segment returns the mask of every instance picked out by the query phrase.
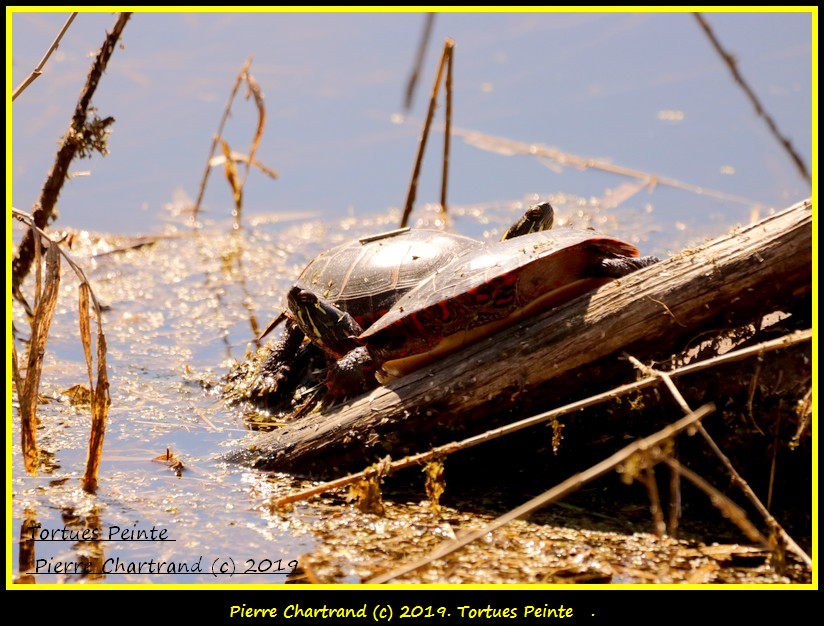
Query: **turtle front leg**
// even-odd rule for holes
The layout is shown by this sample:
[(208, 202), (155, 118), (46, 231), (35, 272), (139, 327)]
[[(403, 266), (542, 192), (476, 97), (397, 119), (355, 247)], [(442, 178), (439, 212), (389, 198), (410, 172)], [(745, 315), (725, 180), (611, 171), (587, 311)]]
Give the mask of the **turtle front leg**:
[(329, 367), (326, 382), (329, 393), (332, 398), (337, 399), (359, 395), (376, 387), (378, 382), (374, 375), (377, 367), (368, 351), (365, 347), (359, 347), (351, 351)]
[(260, 365), (250, 391), (250, 395), (254, 398), (265, 402), (271, 407), (290, 399), (291, 394), (295, 391), (299, 379), (302, 374), (301, 367), (295, 367), (297, 354), (305, 336), (302, 330), (288, 319), (281, 337)]
[(660, 262), (660, 259), (654, 256), (647, 256), (639, 258), (621, 256), (601, 259), (598, 266), (598, 272), (600, 276), (612, 278), (620, 278), (638, 270)]

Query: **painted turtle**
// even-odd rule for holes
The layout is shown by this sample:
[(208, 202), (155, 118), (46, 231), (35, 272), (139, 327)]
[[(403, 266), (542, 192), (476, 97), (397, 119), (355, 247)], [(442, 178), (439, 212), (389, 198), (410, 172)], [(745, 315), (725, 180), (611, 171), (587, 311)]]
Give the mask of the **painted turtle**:
[(403, 375), (530, 316), (557, 306), (617, 278), (658, 261), (655, 257), (639, 257), (639, 251), (631, 244), (587, 230), (563, 228), (551, 231), (531, 233), (514, 239), (469, 248), (399, 298), (389, 310), (366, 329), (362, 329), (351, 316), (343, 315), (315, 293), (291, 291), (290, 298), (299, 303), (304, 315), (311, 320), (312, 325), (338, 346), (338, 352), (348, 348), (347, 353), (330, 371), (330, 389), (345, 391), (373, 372), (382, 381)]
[[(288, 294), (288, 322), (281, 338), (259, 368), (260, 395), (277, 394), (270, 398), (270, 406), (294, 391), (301, 368), (295, 361), (305, 337), (335, 359), (340, 359), (356, 347), (348, 335), (360, 333), (391, 310), (397, 300), (439, 270), (469, 252), (484, 249), (484, 243), (464, 236), (425, 229), (402, 229), (342, 244), (319, 255), (308, 264)], [(504, 235), (504, 240), (521, 237), (534, 232), (551, 228), (555, 213), (548, 202), (531, 207)], [(357, 391), (370, 383), (363, 379), (360, 386), (346, 383), (346, 392)], [(346, 320), (343, 327), (338, 324), (340, 320)], [(309, 360), (301, 356), (300, 363)]]

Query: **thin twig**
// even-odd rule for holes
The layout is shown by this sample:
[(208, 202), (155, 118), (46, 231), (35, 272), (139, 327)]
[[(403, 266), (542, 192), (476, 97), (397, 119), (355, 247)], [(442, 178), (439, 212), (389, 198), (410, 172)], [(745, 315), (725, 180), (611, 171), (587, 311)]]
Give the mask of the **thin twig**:
[(57, 36), (41, 60), (31, 73), (14, 91), (12, 97), (12, 102), (35, 80), (42, 75), (42, 70), (52, 53), (57, 49), (62, 38), (77, 15), (77, 12), (73, 12), (69, 17), (59, 32)]
[(637, 453), (652, 449), (675, 436), (682, 431), (698, 424), (700, 420), (714, 410), (714, 405), (708, 404), (698, 409), (695, 413), (685, 417), (650, 436), (628, 445), (606, 459), (584, 471), (575, 475), (481, 528), (470, 532), (456, 539), (443, 542), (425, 557), (368, 580), (367, 584), (384, 583), (423, 567), (435, 560), (452, 553), (475, 540), (518, 518), (523, 517), (573, 492), (589, 482), (611, 471)]
[(407, 113), (411, 108), (418, 80), (430, 38), (435, 16), (435, 13), (428, 13), (425, 17), (425, 22), (420, 42), (417, 50), (417, 54), (414, 66), (407, 83), (404, 102), (404, 109)]
[(451, 53), (454, 43), (451, 39), (447, 38), (445, 42), (435, 81), (423, 130), (420, 137), (418, 151), (409, 186), (403, 215), (400, 226), (402, 228), (407, 226), (408, 222), (416, 196), (419, 176), (424, 152), (436, 106), (437, 96), (439, 91), (444, 69), (447, 64), (448, 57)]
[[(442, 445), (425, 452), (416, 454), (391, 463), (387, 471), (387, 475), (401, 469), (426, 462), (439, 456), (445, 456), (460, 450), (464, 450), (535, 425), (542, 424), (567, 414), (574, 413), (598, 404), (659, 383), (659, 375), (654, 375), (566, 405), (463, 440)], [(695, 373), (710, 367), (740, 360), (760, 353), (792, 346), (798, 343), (811, 340), (811, 330), (794, 332), (783, 337), (707, 359), (678, 368), (668, 373), (669, 376), (680, 376)], [(275, 502), (275, 506), (283, 506), (315, 496), (347, 485), (369, 476), (369, 469), (354, 473), (281, 498)]]
[(757, 115), (763, 118), (772, 134), (784, 148), (797, 167), (801, 175), (806, 181), (811, 182), (811, 176), (806, 164), (803, 159), (793, 147), (791, 141), (780, 132), (774, 119), (769, 115), (756, 95), (739, 71), (735, 57), (724, 49), (714, 32), (706, 20), (701, 14), (697, 12), (693, 14), (715, 50), (729, 68), (735, 80), (743, 90), (754, 107)]

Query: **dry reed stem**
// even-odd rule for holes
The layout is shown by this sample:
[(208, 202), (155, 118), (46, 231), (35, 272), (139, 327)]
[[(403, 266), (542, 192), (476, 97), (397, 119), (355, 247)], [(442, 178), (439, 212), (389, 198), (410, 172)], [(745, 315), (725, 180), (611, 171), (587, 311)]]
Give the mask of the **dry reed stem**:
[(728, 497), (696, 473), (669, 456), (664, 455), (656, 460), (666, 464), (676, 473), (687, 479), (707, 495), (712, 504), (720, 511), (723, 516), (733, 522), (744, 534), (749, 540), (759, 544), (767, 550), (772, 550), (769, 540), (750, 522), (743, 509), (736, 504)]
[[(27, 223), (38, 236), (50, 243), (47, 252), (47, 267), (50, 253), (58, 259), (57, 267), (58, 285), (59, 283), (59, 254), (64, 257), (79, 279), (79, 330), (89, 377), (92, 419), (86, 468), (83, 480), (83, 489), (90, 493), (95, 491), (97, 484), (97, 476), (105, 431), (105, 426), (110, 400), (106, 358), (106, 341), (102, 326), (101, 307), (84, 272), (59, 245), (38, 227), (34, 225), (34, 217), (12, 207), (12, 216)], [(93, 303), (97, 324), (97, 383), (94, 382), (89, 311), (89, 302)], [(30, 357), (36, 334), (40, 332), (35, 318), (32, 327), (32, 339), (29, 349)], [(34, 247), (36, 260), (39, 265), (39, 245)], [(39, 269), (34, 293), (40, 290)], [(35, 314), (39, 315), (40, 305), (35, 307)], [(55, 305), (58, 289), (55, 287)], [(28, 384), (29, 372), (27, 371), (26, 383)], [(24, 445), (24, 460), (27, 453)], [(35, 387), (34, 395), (36, 400), (37, 391)], [(46, 290), (49, 284), (47, 275)], [(39, 374), (36, 382), (39, 387)], [(18, 397), (21, 389), (18, 385)], [(23, 431), (25, 439), (25, 425)]]
[[(463, 440), (442, 445), (425, 452), (409, 456), (391, 463), (386, 471), (387, 475), (404, 468), (425, 463), (440, 456), (446, 456), (454, 452), (464, 450), (535, 425), (542, 424), (555, 419), (657, 384), (661, 380), (657, 375), (648, 377), (525, 419), (480, 434)], [(788, 347), (811, 339), (811, 331), (799, 331), (785, 336), (678, 368), (668, 373), (669, 376), (679, 376), (698, 372), (711, 367), (733, 362), (769, 351)], [(275, 507), (282, 507), (350, 484), (368, 476), (370, 469), (366, 469), (278, 499), (275, 503)]]
[(41, 257), (36, 253), (36, 273), (38, 278), (36, 286), (34, 305), (25, 379), (20, 380), (20, 373), (17, 367), (18, 395), (21, 419), (21, 444), (25, 470), (36, 475), (39, 464), (39, 453), (36, 442), (37, 412), (38, 393), (46, 344), (56, 305), (60, 282), (60, 257), (57, 244), (51, 244), (46, 251), (46, 264), (41, 293)]
[(650, 506), (655, 534), (660, 537), (666, 535), (666, 526), (664, 520), (656, 477), (652, 463), (646, 462), (643, 472), (643, 477), (641, 480), (647, 491), (650, 502)]
[(202, 202), (208, 178), (211, 171), (211, 160), (214, 155), (219, 142), (223, 134), (223, 130), (231, 112), (231, 108), (236, 95), (252, 62), (252, 55), (246, 61), (238, 74), (233, 88), (231, 92), (222, 116), (216, 133), (214, 134), (212, 143), (207, 161), (200, 185), (198, 195), (193, 211), (192, 220), (195, 221), (199, 212)]
[(12, 97), (12, 102), (33, 82), (42, 75), (42, 70), (52, 53), (59, 47), (59, 43), (78, 13), (74, 11), (66, 21), (53, 42), (39, 63), (29, 75), (14, 91)]
[[(79, 150), (88, 149), (83, 139), (87, 131), (91, 130), (87, 122), (91, 99), (107, 66), (122, 32), (132, 13), (121, 13), (118, 17), (111, 33), (108, 32), (103, 44), (95, 58), (79, 97), (69, 128), (55, 156), (55, 160), (42, 189), (40, 198), (33, 212), (34, 224), (41, 229), (45, 227), (51, 219), (60, 192), (68, 174), (69, 167)], [(12, 264), (12, 293), (17, 295), (24, 278), (29, 272), (34, 255), (35, 234), (31, 227), (24, 235)], [(102, 133), (113, 121), (113, 117), (97, 121), (95, 132)]]
[[(231, 150), (227, 142), (221, 137), (220, 142), (222, 151), (225, 158), (224, 163), (224, 172), (227, 180), (232, 190), (233, 200), (235, 206), (232, 212), (236, 229), (240, 223), (242, 208), (242, 184), (238, 176), (237, 168), (235, 163), (231, 158)], [(247, 173), (248, 171), (248, 163), (247, 165)]]
[(767, 112), (759, 99), (739, 71), (735, 56), (725, 50), (707, 21), (699, 12), (693, 14), (715, 50), (730, 70), (735, 81), (745, 93), (753, 106), (757, 115), (764, 119), (771, 133), (778, 141), (788, 154), (805, 180), (811, 183), (811, 175), (805, 162), (792, 145), (791, 141), (780, 132), (774, 119)]
[[(233, 212), (235, 229), (239, 228), (241, 220), (242, 194), (251, 166), (255, 165), (272, 178), (277, 178), (277, 172), (255, 161), (254, 157), (265, 129), (266, 117), (264, 97), (259, 84), (249, 71), (253, 57), (249, 56), (237, 76), (213, 140), (193, 211), (192, 220), (194, 224), (201, 207), (211, 169), (216, 163), (215, 152), (219, 142), (222, 148), (225, 172), (232, 188), (235, 205)], [(258, 111), (258, 122), (248, 155), (236, 159), (236, 153), (232, 152), (223, 138), (223, 131), (230, 115), (234, 100), (243, 81), (247, 84), (246, 98), (253, 97)], [(238, 176), (234, 161), (243, 161), (246, 165), (242, 179)]]
[(423, 158), (436, 104), (444, 69), (448, 64), (448, 59), (451, 55), (454, 43), (451, 39), (447, 38), (444, 45), (444, 49), (439, 63), (436, 77), (423, 130), (420, 137), (418, 151), (409, 186), (404, 211), (400, 225), (401, 229), (406, 227), (416, 198), (418, 181)]
[(443, 542), (426, 556), (411, 563), (400, 567), (366, 581), (369, 584), (385, 583), (423, 567), (434, 561), (450, 554), (510, 522), (527, 515), (575, 491), (589, 482), (604, 475), (637, 454), (652, 450), (675, 436), (684, 430), (695, 426), (704, 417), (714, 410), (714, 405), (708, 404), (701, 407), (693, 413), (643, 439), (635, 441), (604, 460), (586, 470), (571, 477), (545, 492), (503, 515), (481, 528), (470, 532), (455, 539)]
[(641, 180), (650, 188), (659, 184), (731, 202), (753, 206), (762, 206), (762, 202), (691, 184), (675, 179), (586, 157), (579, 156), (540, 144), (519, 142), (514, 140), (488, 135), (477, 131), (455, 128), (453, 134), (462, 137), (466, 143), (480, 149), (500, 154), (510, 155), (519, 154), (548, 159), (562, 166), (570, 165), (584, 170), (595, 169)]
[(253, 96), (258, 110), (258, 123), (255, 134), (250, 147), (245, 171), (241, 185), (243, 187), (247, 179), (251, 165), (254, 161), (254, 157), (259, 145), (265, 128), (266, 118), (264, 100), (264, 96), (259, 84), (253, 76), (247, 71), (245, 76), (247, 84), (247, 101), (250, 95)]
[(447, 216), (447, 195), (451, 134), (452, 107), (453, 95), (452, 85), (453, 67), (454, 47), (450, 47), (447, 61), (446, 84), (446, 103), (444, 137), (444, 148), (442, 174), (441, 197), (441, 204), (440, 213), (441, 219), (445, 224)]
[(425, 17), (425, 21), (423, 30), (417, 51), (416, 58), (413, 69), (407, 82), (404, 101), (404, 111), (408, 112), (411, 108), (416, 89), (417, 83), (424, 60), (425, 54), (428, 47), (435, 16), (435, 13), (428, 13)]

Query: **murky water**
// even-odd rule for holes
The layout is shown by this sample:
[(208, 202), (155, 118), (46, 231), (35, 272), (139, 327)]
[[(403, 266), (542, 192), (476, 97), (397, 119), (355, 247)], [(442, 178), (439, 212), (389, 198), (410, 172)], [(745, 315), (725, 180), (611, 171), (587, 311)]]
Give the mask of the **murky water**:
[[(203, 385), (222, 376), (276, 312), (289, 285), (315, 253), (344, 240), (397, 226), (423, 112), (443, 35), (456, 39), (456, 125), (465, 131), (454, 143), (450, 189), (454, 230), (476, 237), (496, 236), (534, 199), (550, 199), (564, 221), (593, 226), (637, 243), (643, 252), (663, 255), (808, 195), (810, 191), (721, 66), (689, 15), (582, 14), (440, 15), (415, 108), (401, 123), (396, 116), (422, 22), (421, 15), (214, 15), (136, 14), (126, 29), (125, 50), (117, 50), (95, 101), (101, 112), (118, 118), (109, 158), (75, 163), (93, 175), (69, 181), (61, 197), (59, 226), (76, 229), (72, 254), (82, 263), (100, 300), (110, 307), (103, 319), (108, 342), (112, 400), (97, 497), (80, 490), (89, 424), (87, 409), (71, 407), (61, 392), (88, 380), (77, 330), (77, 283), (65, 273), (47, 352), (41, 392), (53, 399), (40, 407), (39, 442), (55, 459), (35, 478), (22, 471), (15, 410), (12, 487), (13, 534), (25, 540), (33, 523), (51, 539), (13, 548), (17, 578), (34, 582), (284, 582), (293, 562), (319, 544), (312, 525), (325, 514), (323, 507), (302, 506), (286, 517), (269, 509), (271, 499), (296, 486), (294, 478), (268, 476), (219, 462), (218, 454), (248, 437), (241, 414)], [(109, 14), (81, 15), (48, 71), (14, 103), (14, 203), (27, 210), (34, 201), (89, 64), (83, 53), (96, 47), (113, 20)], [(713, 18), (802, 154), (810, 154), (809, 16), (802, 14), (724, 15)], [(204, 227), (193, 232), (175, 212), (185, 197), (194, 198), (211, 136), (238, 68), (255, 51), (252, 69), (267, 96), (268, 128), (257, 158), (282, 174), (276, 182), (252, 173), (247, 188), (243, 229), (231, 230), (227, 187), (218, 169), (211, 176)], [(47, 14), (14, 14), (14, 83), (33, 67), (66, 16)], [(602, 170), (564, 167), (541, 151), (547, 146), (702, 186), (704, 193), (658, 185), (655, 189)], [(434, 135), (419, 196), (418, 224), (432, 224), (436, 215), (440, 137)], [(233, 149), (245, 150), (255, 119), (236, 104)], [(164, 234), (151, 246), (111, 253), (139, 231)], [(186, 466), (180, 475), (153, 460), (170, 449)], [(185, 573), (147, 574), (153, 559), (181, 565)], [(165, 532), (167, 541), (129, 541), (129, 530)], [(256, 571), (230, 577), (211, 573), (215, 567)], [(28, 325), (17, 307), (14, 325), (26, 337)]]

